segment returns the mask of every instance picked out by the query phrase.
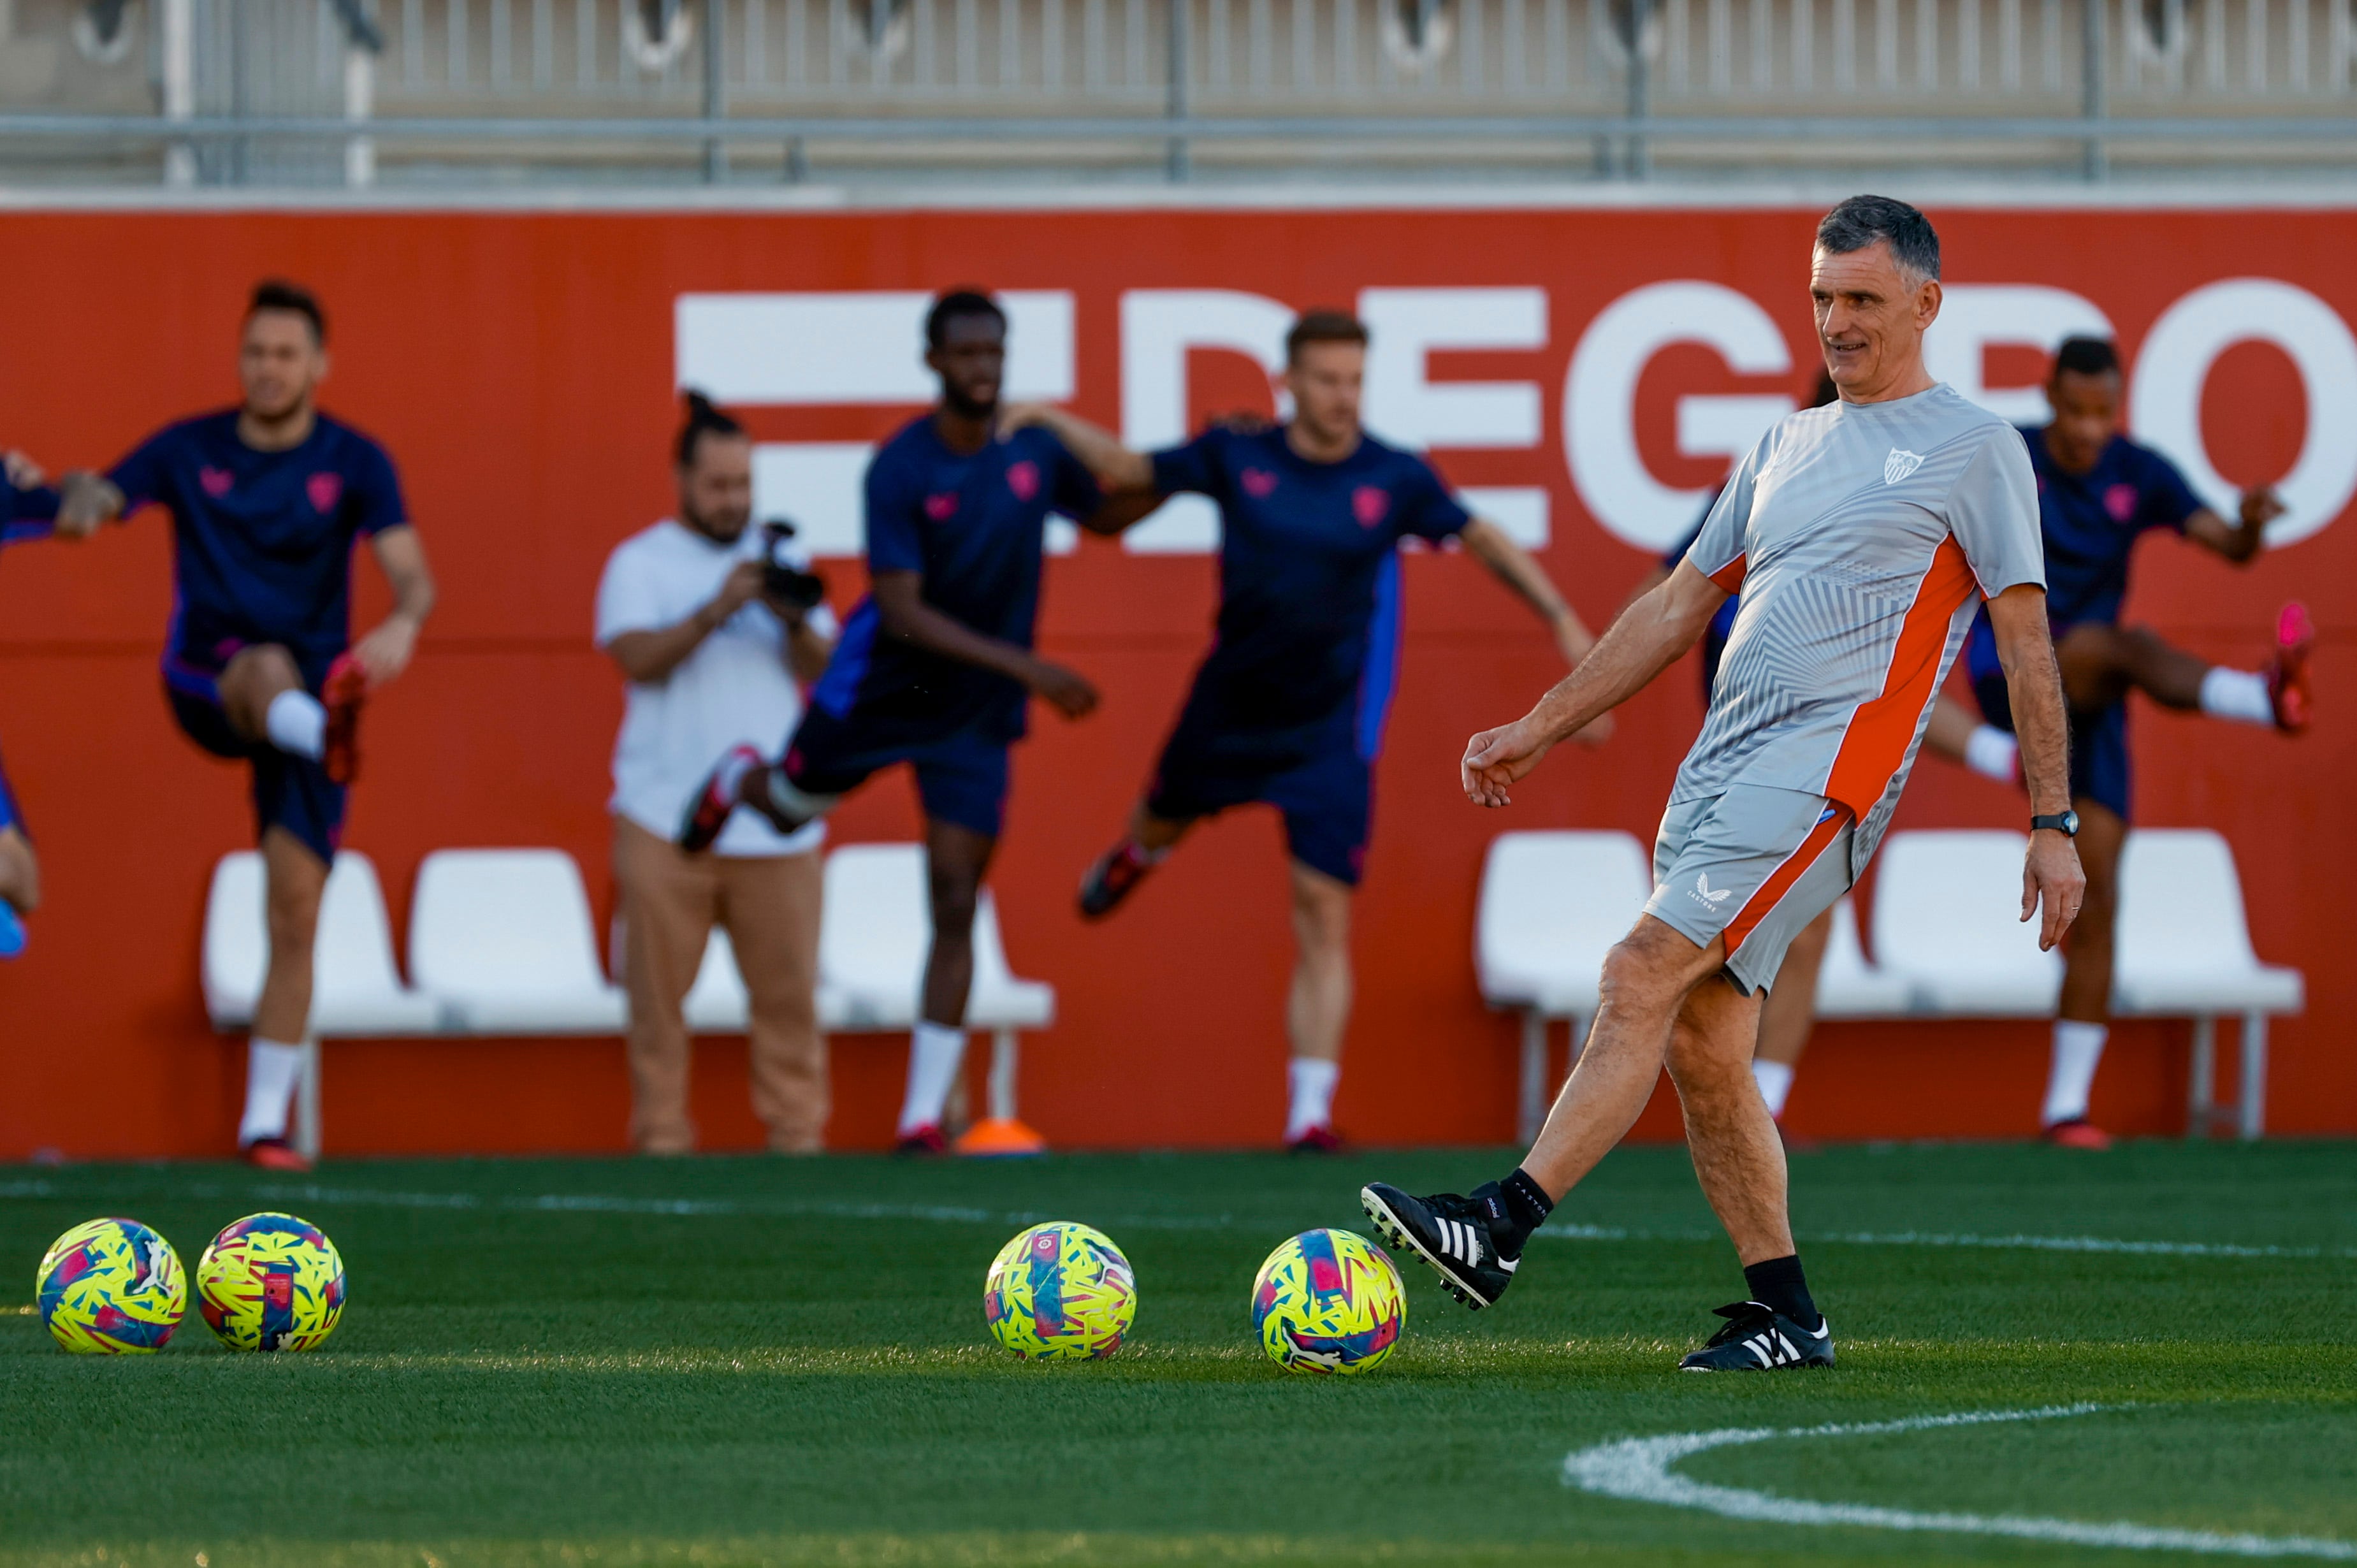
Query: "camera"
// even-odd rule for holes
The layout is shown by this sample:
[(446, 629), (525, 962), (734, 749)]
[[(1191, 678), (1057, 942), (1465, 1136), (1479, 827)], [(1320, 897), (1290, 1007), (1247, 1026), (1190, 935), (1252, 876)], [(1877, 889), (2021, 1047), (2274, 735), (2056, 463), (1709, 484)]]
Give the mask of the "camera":
[(771, 597), (806, 612), (823, 602), (826, 588), (823, 577), (798, 565), (789, 542), (796, 536), (797, 526), (787, 519), (774, 519), (764, 521), (761, 556), (764, 592)]

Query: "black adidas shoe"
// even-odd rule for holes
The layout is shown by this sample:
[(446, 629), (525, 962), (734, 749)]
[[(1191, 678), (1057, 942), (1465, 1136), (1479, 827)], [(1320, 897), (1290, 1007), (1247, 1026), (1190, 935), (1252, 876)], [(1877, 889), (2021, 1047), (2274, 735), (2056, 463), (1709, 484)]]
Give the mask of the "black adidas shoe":
[(1505, 1217), (1496, 1183), (1486, 1184), (1469, 1197), (1445, 1194), (1418, 1198), (1386, 1184), (1375, 1183), (1361, 1188), (1361, 1205), (1382, 1239), (1413, 1253), (1437, 1272), (1445, 1288), (1471, 1310), (1491, 1306), (1512, 1283), (1521, 1258), (1501, 1256), (1492, 1225)]
[(1696, 1371), (1758, 1370), (1834, 1366), (1836, 1359), (1829, 1323), (1821, 1319), (1818, 1330), (1812, 1334), (1792, 1319), (1757, 1301), (1745, 1301), (1715, 1309), (1717, 1315), (1728, 1320), (1700, 1349), (1686, 1356), (1680, 1363), (1681, 1369)]

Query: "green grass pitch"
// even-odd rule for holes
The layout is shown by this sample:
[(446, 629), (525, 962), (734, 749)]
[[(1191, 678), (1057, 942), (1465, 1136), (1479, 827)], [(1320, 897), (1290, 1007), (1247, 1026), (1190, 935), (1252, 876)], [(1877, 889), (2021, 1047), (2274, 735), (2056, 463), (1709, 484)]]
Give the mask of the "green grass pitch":
[[(468, 1568), (474, 1565), (1390, 1563), (2190, 1562), (2179, 1536), (2106, 1541), (1893, 1527), (1892, 1518), (2117, 1524), (2357, 1558), (2357, 1145), (2143, 1145), (2099, 1157), (2002, 1146), (1837, 1149), (1793, 1160), (1795, 1225), (1843, 1359), (1835, 1371), (1701, 1379), (1671, 1369), (1741, 1283), (1679, 1149), (1620, 1151), (1564, 1208), (1498, 1309), (1468, 1315), (1409, 1260), (1410, 1323), (1390, 1363), (1361, 1379), (1288, 1378), (1263, 1360), (1249, 1333), (1248, 1283), (1273, 1244), (1314, 1224), (1355, 1227), (1361, 1179), (1458, 1188), (1505, 1168), (1501, 1151), (1357, 1155), (1324, 1163), (1250, 1156), (1073, 1157), (1019, 1164), (784, 1161), (340, 1163), (293, 1180), (208, 1165), (0, 1169), (0, 1256), (23, 1303), (46, 1242), (83, 1218), (124, 1213), (160, 1228), (191, 1266), (213, 1230), (254, 1208), (287, 1208), (325, 1227), (348, 1261), (352, 1299), (336, 1339), (312, 1356), (237, 1357), (219, 1350), (194, 1313), (160, 1357), (85, 1359), (56, 1350), (28, 1305), (0, 1317), (0, 1564)], [(1077, 1218), (1107, 1230), (1136, 1267), (1142, 1303), (1134, 1341), (1107, 1364), (1023, 1366), (988, 1345), (978, 1305), (985, 1266), (1011, 1232), (1036, 1218)], [(1660, 1472), (1685, 1484), (1871, 1509), (1860, 1521), (1735, 1517), (1566, 1485), (1566, 1456), (1617, 1439), (2078, 1405), (2103, 1407), (2045, 1420), (1763, 1441), (1694, 1453)]]

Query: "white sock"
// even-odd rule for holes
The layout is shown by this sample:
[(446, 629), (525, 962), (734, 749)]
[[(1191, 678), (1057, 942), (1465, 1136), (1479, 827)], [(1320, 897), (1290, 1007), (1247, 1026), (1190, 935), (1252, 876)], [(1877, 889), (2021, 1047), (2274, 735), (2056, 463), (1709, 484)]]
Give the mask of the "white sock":
[(2015, 736), (1992, 725), (1984, 724), (1976, 726), (1968, 737), (1964, 750), (1964, 762), (1971, 770), (2001, 782), (2013, 783), (2018, 776), (2018, 742)]
[(2106, 1025), (2059, 1019), (2054, 1026), (2050, 1082), (2041, 1115), (2041, 1125), (2050, 1127), (2062, 1122), (2084, 1119), (2087, 1115), (2092, 1086), (2107, 1037)]
[(1797, 1070), (1792, 1064), (1781, 1063), (1755, 1058), (1751, 1065), (1753, 1076), (1771, 1117), (1781, 1121)]
[(1295, 1056), (1289, 1060), (1289, 1107), (1285, 1137), (1290, 1143), (1313, 1129), (1329, 1125), (1332, 1098), (1339, 1080), (1340, 1063)]
[(2212, 667), (2201, 679), (2199, 701), (2202, 714), (2273, 728), (2276, 722), (2266, 677), (2260, 672)]
[(242, 1148), (260, 1138), (285, 1138), (291, 1101), (302, 1066), (304, 1054), (301, 1046), (271, 1041), (257, 1036), (250, 1040), (246, 1103), (237, 1139)]
[(273, 697), (265, 711), (265, 733), (272, 745), (280, 751), (316, 761), (324, 757), (326, 711), (320, 703), (305, 691), (289, 689)]
[(947, 1101), (962, 1062), (967, 1036), (962, 1028), (920, 1020), (913, 1028), (906, 1095), (897, 1132), (903, 1137), (929, 1126), (939, 1127), (943, 1118)]

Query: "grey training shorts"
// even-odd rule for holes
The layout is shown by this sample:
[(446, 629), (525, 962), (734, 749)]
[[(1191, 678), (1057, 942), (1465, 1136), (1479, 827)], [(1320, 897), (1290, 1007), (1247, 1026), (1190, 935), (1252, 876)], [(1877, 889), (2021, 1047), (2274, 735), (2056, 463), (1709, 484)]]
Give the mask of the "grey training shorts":
[(1706, 948), (1723, 934), (1727, 944), (1726, 973), (1747, 996), (1771, 985), (1793, 938), (1849, 890), (1853, 820), (1847, 809), (1813, 793), (1738, 784), (1720, 795), (1671, 803), (1661, 823), (1654, 853), (1655, 889), (1644, 910)]

